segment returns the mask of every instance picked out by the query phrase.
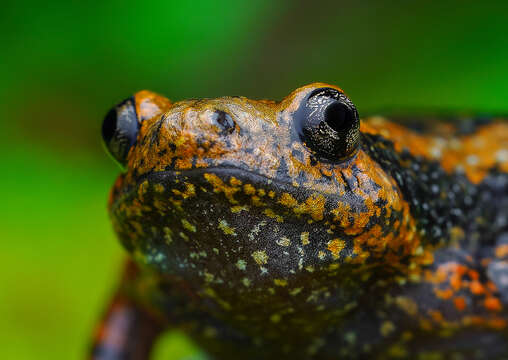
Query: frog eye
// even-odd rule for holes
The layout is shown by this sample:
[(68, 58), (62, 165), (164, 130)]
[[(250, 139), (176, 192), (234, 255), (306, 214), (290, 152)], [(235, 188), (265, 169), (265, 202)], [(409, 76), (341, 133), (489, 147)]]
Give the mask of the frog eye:
[(359, 117), (355, 106), (352, 102), (344, 93), (332, 88), (321, 88), (313, 91), (304, 99), (298, 110), (294, 114), (295, 128), (300, 138), (310, 150), (318, 156), (330, 161), (338, 161), (346, 159), (352, 155), (358, 146), (359, 140)]
[(111, 156), (123, 166), (125, 166), (127, 162), (127, 156), (130, 149), (135, 143), (138, 135), (139, 125), (135, 105), (135, 101), (133, 97), (131, 97), (117, 105), (107, 113), (103, 121), (102, 128), (102, 135), (104, 143)]

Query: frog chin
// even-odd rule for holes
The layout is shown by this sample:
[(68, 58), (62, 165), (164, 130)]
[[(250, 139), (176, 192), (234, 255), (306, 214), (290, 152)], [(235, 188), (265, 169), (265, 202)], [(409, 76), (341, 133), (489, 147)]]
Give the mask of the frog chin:
[[(360, 228), (360, 222), (347, 216), (347, 211), (360, 211), (361, 207), (333, 208), (327, 207), (340, 201), (353, 201), (351, 196), (339, 196), (296, 187), (283, 181), (274, 180), (242, 169), (221, 167), (180, 171), (154, 172), (142, 178), (113, 202), (111, 213), (116, 230), (123, 244), (138, 262), (162, 274), (163, 278), (182, 279), (195, 293), (212, 300), (214, 304), (225, 310), (237, 307), (242, 312), (257, 309), (262, 324), (283, 304), (305, 308), (304, 313), (319, 317), (322, 312), (316, 312), (331, 303), (348, 313), (376, 279), (372, 276), (389, 270), (374, 255), (378, 249), (380, 259), (387, 247), (382, 238), (389, 237), (389, 232), (384, 232), (374, 225), (386, 222), (386, 217), (368, 221)], [(400, 217), (392, 210), (393, 221), (400, 221)], [(344, 217), (344, 227), (340, 223), (340, 216)], [(386, 259), (395, 262), (394, 256)]]

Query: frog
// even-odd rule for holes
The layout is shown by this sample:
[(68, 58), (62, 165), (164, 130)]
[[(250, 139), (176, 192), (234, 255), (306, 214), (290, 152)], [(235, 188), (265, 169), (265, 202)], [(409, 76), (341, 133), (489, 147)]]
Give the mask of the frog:
[(90, 352), (91, 359), (149, 359), (159, 336), (174, 329), (185, 332), (212, 359), (508, 359), (508, 124), (503, 116), (415, 116), (407, 117), (368, 115), (361, 118), (355, 105), (340, 87), (324, 83), (314, 83), (298, 88), (280, 101), (254, 100), (239, 96), (172, 101), (154, 92), (141, 90), (111, 109), (103, 120), (102, 135), (107, 151), (122, 169), (110, 193), (108, 207), (113, 229), (128, 256), (121, 280), (95, 331)]

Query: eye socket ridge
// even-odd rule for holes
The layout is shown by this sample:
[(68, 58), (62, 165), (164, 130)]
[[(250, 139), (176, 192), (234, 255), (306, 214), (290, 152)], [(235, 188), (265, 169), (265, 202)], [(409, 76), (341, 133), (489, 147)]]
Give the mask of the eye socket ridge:
[(301, 141), (316, 155), (328, 161), (341, 161), (346, 159), (352, 155), (358, 146), (359, 140), (359, 117), (355, 106), (352, 102), (344, 93), (332, 88), (321, 88), (313, 91), (304, 99), (300, 107), (294, 114), (294, 124)]

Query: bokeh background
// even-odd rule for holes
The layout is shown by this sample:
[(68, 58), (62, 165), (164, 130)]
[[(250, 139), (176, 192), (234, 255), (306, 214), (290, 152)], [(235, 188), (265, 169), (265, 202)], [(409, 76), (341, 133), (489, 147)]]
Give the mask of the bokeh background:
[[(503, 1), (442, 1), (438, 2), (398, 1), (270, 1), (266, 0), (136, 1), (27, 1), (23, 2), (3, 1), (0, 17), (0, 359), (82, 359), (93, 327), (115, 285), (123, 254), (111, 230), (105, 208), (108, 192), (119, 170), (103, 151), (100, 140), (101, 118), (112, 105), (140, 89), (151, 89), (176, 100), (192, 97), (214, 97), (224, 95), (243, 95), (254, 98), (280, 99), (297, 87), (313, 81), (330, 82), (343, 87), (363, 113), (387, 109), (467, 109), (480, 112), (508, 112), (508, 5)], [(157, 345), (155, 359), (201, 358), (200, 352), (181, 333), (171, 333)]]

